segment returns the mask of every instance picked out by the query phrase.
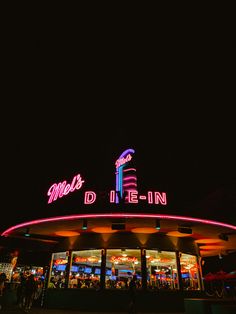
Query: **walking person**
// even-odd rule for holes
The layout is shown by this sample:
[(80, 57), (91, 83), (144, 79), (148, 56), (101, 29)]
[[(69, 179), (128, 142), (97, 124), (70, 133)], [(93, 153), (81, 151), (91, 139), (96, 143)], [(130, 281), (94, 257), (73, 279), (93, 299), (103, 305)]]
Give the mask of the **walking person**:
[(136, 286), (136, 282), (137, 278), (134, 274), (129, 284), (129, 296), (130, 298), (128, 308), (129, 314), (135, 314), (136, 312), (136, 291), (137, 287)]

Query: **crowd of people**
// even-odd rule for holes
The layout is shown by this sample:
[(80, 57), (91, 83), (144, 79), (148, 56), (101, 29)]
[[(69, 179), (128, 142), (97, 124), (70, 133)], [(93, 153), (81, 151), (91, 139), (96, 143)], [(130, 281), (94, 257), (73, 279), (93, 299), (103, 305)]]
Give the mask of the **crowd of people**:
[[(40, 297), (42, 292), (43, 286), (43, 282), (40, 280), (36, 280), (35, 276), (32, 273), (28, 272), (22, 272), (19, 277), (16, 285), (15, 281), (14, 289), (16, 289), (16, 299), (17, 297), (16, 304), (18, 308), (19, 308), (25, 312), (29, 312), (32, 306)], [(7, 291), (6, 276), (3, 272), (0, 275), (0, 309), (2, 309), (2, 301), (4, 297), (4, 295)]]
[(44, 283), (40, 280), (35, 280), (35, 279), (34, 275), (28, 272), (27, 272), (20, 274), (20, 281), (19, 285), (17, 289), (17, 304), (20, 308), (25, 310), (25, 312), (28, 312), (31, 308), (33, 304), (40, 296), (42, 292), (43, 284)]

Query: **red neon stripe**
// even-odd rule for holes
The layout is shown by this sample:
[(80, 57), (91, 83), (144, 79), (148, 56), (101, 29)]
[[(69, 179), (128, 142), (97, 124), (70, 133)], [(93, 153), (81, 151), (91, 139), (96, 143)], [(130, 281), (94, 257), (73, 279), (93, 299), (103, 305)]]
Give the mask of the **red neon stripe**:
[(134, 176), (126, 176), (128, 177), (123, 177), (123, 180), (130, 180), (128, 179), (133, 180), (131, 179), (136, 180), (138, 179)]
[(236, 226), (220, 222), (198, 218), (195, 218), (183, 216), (170, 215), (160, 214), (144, 214), (122, 213), (107, 213), (101, 214), (83, 214), (64, 216), (60, 216), (48, 218), (46, 218), (34, 220), (16, 225), (9, 228), (4, 231), (1, 235), (2, 236), (8, 236), (10, 233), (19, 228), (46, 222), (50, 222), (64, 220), (73, 220), (87, 218), (155, 218), (171, 220), (179, 220), (193, 222), (197, 222), (205, 224), (215, 225), (216, 226), (225, 227), (231, 229), (236, 230)]
[(126, 168), (128, 169), (124, 169), (123, 172), (132, 171), (136, 171), (136, 169), (134, 168)]

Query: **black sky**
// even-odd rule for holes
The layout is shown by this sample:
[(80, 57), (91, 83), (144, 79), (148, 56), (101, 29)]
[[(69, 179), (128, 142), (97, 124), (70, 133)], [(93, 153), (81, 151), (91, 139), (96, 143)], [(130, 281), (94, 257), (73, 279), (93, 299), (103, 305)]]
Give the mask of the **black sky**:
[(72, 178), (77, 172), (81, 172), (89, 183), (100, 190), (110, 189), (114, 179), (114, 162), (123, 150), (130, 147), (135, 148), (140, 181), (144, 188), (160, 188), (169, 192), (171, 196), (172, 205), (177, 208), (191, 208), (195, 214), (200, 211), (214, 218), (236, 223), (236, 213), (235, 120), (234, 108), (235, 100), (235, 87), (231, 78), (235, 64), (233, 60), (234, 42), (231, 38), (220, 41), (192, 40), (188, 42), (171, 40), (165, 46), (161, 42), (154, 47), (147, 42), (140, 46), (138, 41), (126, 42), (120, 45), (106, 45), (98, 40), (87, 47), (64, 34), (52, 36), (21, 36), (16, 32), (11, 40), (5, 48), (5, 91), (1, 121), (2, 154), (1, 230), (16, 223), (41, 216), (48, 212), (46, 192), (52, 183)]

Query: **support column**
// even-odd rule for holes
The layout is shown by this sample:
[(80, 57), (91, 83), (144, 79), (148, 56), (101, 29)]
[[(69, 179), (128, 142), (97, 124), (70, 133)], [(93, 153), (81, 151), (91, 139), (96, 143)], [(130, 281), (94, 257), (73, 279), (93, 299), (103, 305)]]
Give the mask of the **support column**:
[(182, 291), (183, 291), (183, 285), (181, 272), (181, 268), (180, 259), (181, 253), (178, 251), (176, 251), (176, 258), (177, 268), (178, 280), (179, 290)]
[(101, 268), (100, 281), (100, 285), (101, 289), (105, 289), (105, 284), (106, 268), (106, 249), (102, 249), (101, 252)]
[(69, 282), (69, 278), (70, 272), (72, 261), (72, 251), (67, 251), (66, 254), (68, 256), (68, 260), (66, 268), (65, 277), (65, 288), (68, 288)]
[(146, 249), (141, 249), (141, 265), (142, 281), (142, 289), (146, 290), (147, 288), (147, 272), (146, 255)]
[(204, 284), (202, 270), (202, 264), (203, 260), (201, 256), (198, 256), (198, 265), (197, 269), (198, 275), (198, 283), (201, 291), (204, 291)]

